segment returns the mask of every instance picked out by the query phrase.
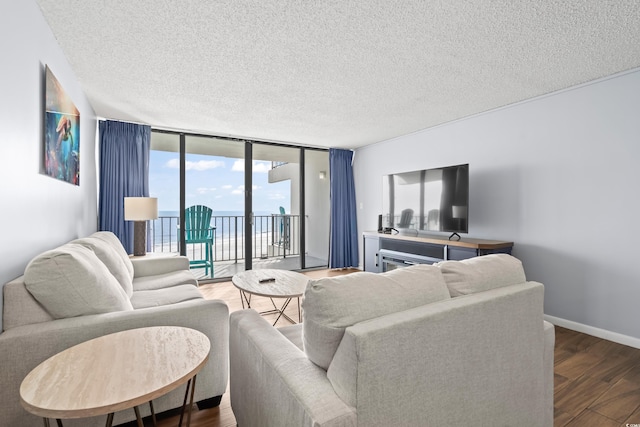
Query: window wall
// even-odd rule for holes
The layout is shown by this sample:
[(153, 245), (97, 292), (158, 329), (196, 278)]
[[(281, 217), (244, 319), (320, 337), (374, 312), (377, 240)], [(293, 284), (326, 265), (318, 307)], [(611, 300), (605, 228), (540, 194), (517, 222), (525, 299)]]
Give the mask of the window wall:
[[(328, 152), (324, 150), (206, 136), (154, 131), (151, 138), (150, 175), (150, 195), (158, 198), (160, 217), (151, 223), (152, 251), (182, 253), (194, 263), (194, 272), (201, 280), (223, 278), (227, 279), (237, 272), (247, 269), (274, 268), (293, 270), (327, 266), (329, 229), (329, 189)], [(203, 206), (210, 209), (211, 249), (207, 245), (207, 241), (191, 243), (188, 219), (183, 218), (186, 210), (193, 206)], [(181, 231), (181, 225), (186, 221), (185, 232)]]

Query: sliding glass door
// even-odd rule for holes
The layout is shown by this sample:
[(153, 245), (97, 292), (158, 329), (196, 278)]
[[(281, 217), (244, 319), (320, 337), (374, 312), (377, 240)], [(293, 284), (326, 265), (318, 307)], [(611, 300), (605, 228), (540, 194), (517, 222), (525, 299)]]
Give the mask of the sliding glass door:
[(185, 253), (190, 259), (194, 267), (194, 272), (199, 269), (201, 278), (230, 277), (238, 271), (244, 271), (245, 249), (243, 234), (246, 218), (244, 202), (245, 188), (244, 166), (245, 162), (245, 144), (240, 141), (217, 139), (209, 137), (185, 135), (185, 184), (184, 188), (185, 210), (185, 226), (191, 221), (195, 225), (204, 220), (209, 226), (210, 230), (185, 236)]
[(151, 141), (150, 178), (150, 195), (158, 198), (160, 218), (151, 224), (152, 251), (181, 253), (189, 257), (194, 272), (200, 280), (228, 278), (245, 269), (272, 268), (294, 270), (327, 265), (328, 251), (329, 198), (328, 152), (280, 145), (205, 136), (153, 131)]
[(302, 220), (300, 210), (300, 149), (296, 148), (267, 144), (251, 143), (252, 161), (251, 175), (252, 187), (249, 195), (252, 209), (254, 230), (252, 244), (252, 269), (271, 268), (293, 270), (302, 268), (301, 260), (300, 233)]

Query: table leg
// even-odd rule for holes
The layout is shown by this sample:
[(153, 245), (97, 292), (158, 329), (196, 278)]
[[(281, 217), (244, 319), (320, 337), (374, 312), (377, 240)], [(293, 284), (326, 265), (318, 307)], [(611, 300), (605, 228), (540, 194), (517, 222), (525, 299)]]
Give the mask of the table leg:
[(43, 417), (44, 426), (46, 427), (50, 427), (49, 419), (45, 417)]
[(246, 293), (241, 290), (239, 290), (243, 309), (245, 309), (245, 301), (246, 303), (246, 308), (250, 309), (251, 307), (250, 303), (252, 294), (247, 293)]
[(139, 409), (138, 406), (134, 406), (134, 409), (136, 416), (137, 423), (138, 427), (144, 427), (144, 424), (140, 415)]
[(182, 407), (178, 427), (181, 427), (183, 418), (184, 416), (184, 411), (186, 406), (187, 400), (188, 397), (191, 384), (191, 379), (189, 379), (187, 383), (187, 385), (184, 398)]
[(114, 415), (114, 413), (109, 413), (107, 417), (106, 423), (105, 426), (108, 427), (112, 427)]
[(194, 396), (195, 387), (196, 383), (196, 377), (194, 374), (193, 380), (191, 384), (191, 394), (189, 408), (188, 412), (187, 419), (186, 427), (190, 427), (191, 416), (192, 412)]
[[(293, 324), (295, 323), (291, 318), (284, 313), (284, 311), (287, 307), (291, 300), (291, 298), (287, 298), (284, 303), (282, 307), (279, 309), (276, 308), (276, 310), (279, 314), (275, 321), (274, 320), (273, 326), (275, 326), (277, 322), (281, 317), (285, 317), (288, 320)], [(275, 304), (272, 298), (272, 303), (273, 303), (275, 308)]]
[(191, 416), (193, 405), (194, 393), (195, 389), (196, 377), (194, 374), (194, 378), (188, 380), (184, 399), (180, 417), (178, 427), (181, 427), (184, 415), (185, 407), (187, 403), (188, 396), (190, 395), (190, 399), (188, 411), (187, 416), (186, 427), (190, 427)]
[(63, 425), (61, 419), (56, 419), (57, 426), (59, 427), (63, 427)]
[(157, 425), (156, 416), (154, 410), (153, 404), (152, 401), (149, 401), (150, 410), (152, 419), (153, 426), (156, 427)]

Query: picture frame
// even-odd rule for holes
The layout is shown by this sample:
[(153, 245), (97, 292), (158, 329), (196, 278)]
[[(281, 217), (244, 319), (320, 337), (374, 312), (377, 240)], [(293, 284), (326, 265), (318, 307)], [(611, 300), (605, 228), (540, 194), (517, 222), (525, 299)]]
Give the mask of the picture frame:
[(66, 93), (50, 68), (45, 66), (45, 101), (44, 124), (44, 173), (51, 177), (79, 186), (80, 180), (80, 113)]

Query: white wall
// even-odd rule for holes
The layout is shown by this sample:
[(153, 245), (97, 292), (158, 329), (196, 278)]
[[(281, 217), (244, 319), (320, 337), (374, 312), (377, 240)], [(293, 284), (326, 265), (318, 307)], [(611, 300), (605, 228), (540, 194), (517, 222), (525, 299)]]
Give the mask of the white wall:
[(464, 163), (470, 163), (470, 227), (468, 237), (515, 241), (514, 255), (522, 259), (528, 279), (545, 283), (545, 313), (558, 324), (640, 348), (640, 322), (638, 316), (640, 297), (640, 189), (640, 69), (620, 75), (363, 148), (357, 150), (354, 167), (360, 232), (377, 229), (377, 216), (381, 211), (381, 176), (385, 174)]
[[(97, 229), (96, 132), (96, 117), (64, 55), (58, 46), (35, 1), (0, 1), (0, 54), (3, 60), (0, 83), (0, 156), (0, 222), (2, 238), (0, 245), (0, 286), (23, 273), (25, 266), (33, 256), (74, 238), (87, 235)], [(80, 112), (80, 187), (48, 177), (40, 173), (43, 164), (44, 66), (49, 66)]]

